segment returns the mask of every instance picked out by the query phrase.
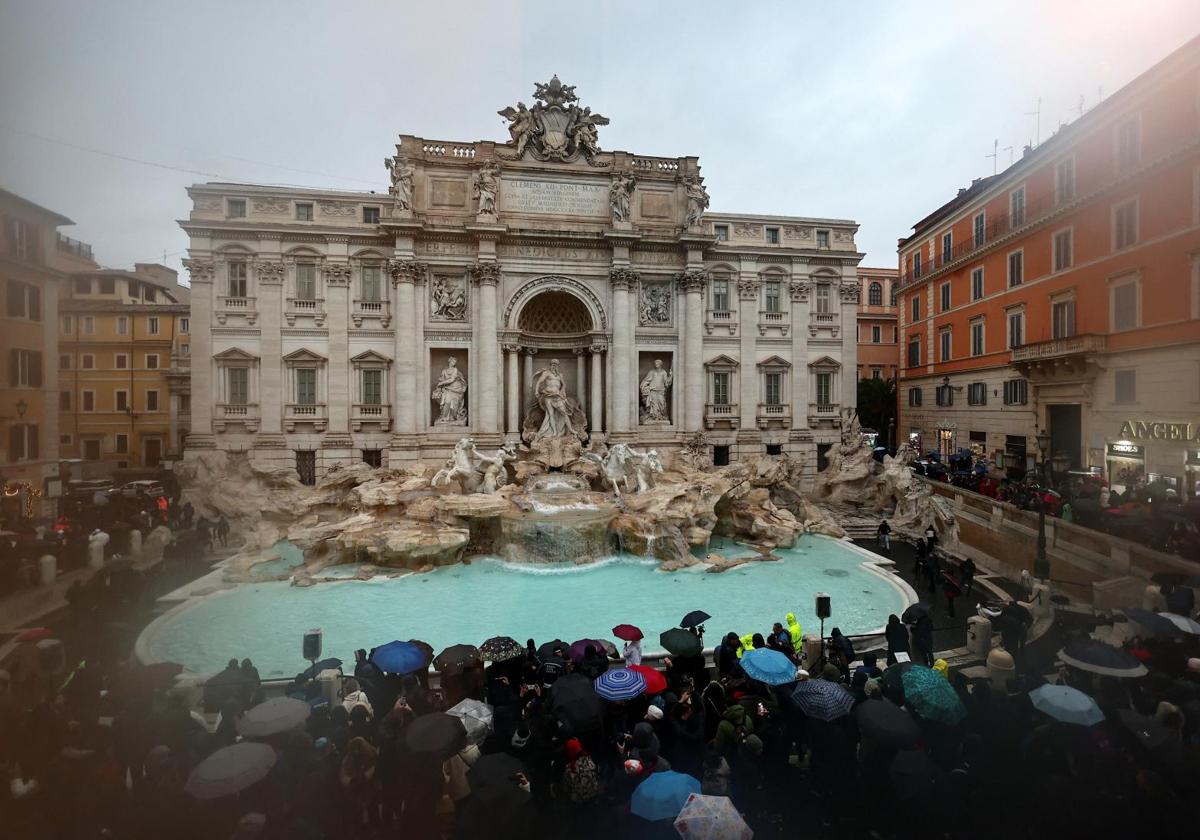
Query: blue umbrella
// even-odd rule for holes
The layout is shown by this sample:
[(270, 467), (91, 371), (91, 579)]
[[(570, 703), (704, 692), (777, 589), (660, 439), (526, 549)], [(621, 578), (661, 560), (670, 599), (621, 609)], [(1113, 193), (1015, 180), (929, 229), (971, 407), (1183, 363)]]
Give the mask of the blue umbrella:
[(901, 679), (904, 690), (905, 705), (923, 719), (953, 725), (961, 721), (966, 714), (966, 710), (954, 689), (942, 675), (924, 666), (915, 666), (903, 672)]
[(1182, 634), (1180, 628), (1170, 620), (1155, 612), (1139, 608), (1126, 608), (1121, 611), (1132, 620), (1155, 636), (1172, 637)]
[(393, 674), (408, 674), (428, 666), (430, 659), (425, 650), (411, 642), (405, 642), (396, 640), (376, 648), (371, 653), (370, 660), (382, 671)]
[(765, 648), (759, 648), (744, 653), (740, 661), (741, 667), (750, 678), (772, 686), (795, 682), (796, 678), (796, 669), (794, 664), (783, 654), (777, 651)]
[(676, 818), (682, 810), (691, 794), (701, 793), (701, 783), (692, 776), (672, 771), (655, 772), (640, 784), (633, 792), (631, 803), (631, 811), (635, 815), (650, 821)]
[(1046, 684), (1028, 693), (1035, 708), (1061, 722), (1089, 727), (1102, 721), (1106, 718), (1093, 698), (1077, 689), (1067, 686)]
[(615, 701), (630, 700), (642, 694), (646, 688), (646, 681), (642, 674), (627, 668), (607, 670), (594, 680), (593, 686), (595, 693), (606, 700)]
[(791, 696), (802, 712), (808, 717), (827, 722), (831, 721), (849, 714), (854, 704), (854, 696), (839, 684), (828, 680), (810, 679), (798, 683)]
[(1148, 670), (1139, 660), (1123, 650), (1093, 639), (1078, 639), (1070, 642), (1058, 652), (1059, 659), (1066, 665), (1091, 673), (1119, 678), (1138, 678), (1147, 674)]

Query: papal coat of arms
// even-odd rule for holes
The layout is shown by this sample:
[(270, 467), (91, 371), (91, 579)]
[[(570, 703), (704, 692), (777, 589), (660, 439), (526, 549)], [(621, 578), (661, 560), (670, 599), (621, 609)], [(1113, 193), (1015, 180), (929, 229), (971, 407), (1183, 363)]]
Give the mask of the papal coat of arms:
[(609, 119), (591, 111), (590, 107), (579, 108), (574, 86), (563, 85), (555, 75), (547, 84), (535, 84), (534, 98), (538, 101), (530, 108), (520, 101), (515, 108), (509, 107), (497, 112), (508, 121), (514, 154), (500, 156), (512, 160), (520, 160), (528, 152), (539, 161), (573, 162), (581, 155), (592, 165), (599, 166), (595, 159), (599, 152), (597, 127), (609, 124)]

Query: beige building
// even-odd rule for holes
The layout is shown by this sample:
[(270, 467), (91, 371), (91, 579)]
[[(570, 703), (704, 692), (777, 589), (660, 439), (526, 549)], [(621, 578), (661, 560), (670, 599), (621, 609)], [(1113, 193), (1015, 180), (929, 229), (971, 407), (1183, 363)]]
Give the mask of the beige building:
[(604, 440), (673, 450), (702, 433), (716, 461), (763, 453), (787, 453), (813, 466), (823, 448), (838, 440), (843, 411), (854, 406), (858, 260), (852, 220), (711, 213), (696, 157), (663, 158), (599, 149), (598, 127), (608, 124), (556, 79), (537, 87), (535, 106), (507, 110), (511, 141), (451, 142), (404, 135), (387, 159), (391, 188), (369, 193), (210, 183), (190, 187), (191, 213), (181, 224), (190, 237), (193, 380), (190, 450), (243, 450), (265, 465), (296, 468), (308, 482), (334, 465), (360, 460), (381, 464), (443, 459), (465, 435), (483, 447), (566, 434), (592, 446)]

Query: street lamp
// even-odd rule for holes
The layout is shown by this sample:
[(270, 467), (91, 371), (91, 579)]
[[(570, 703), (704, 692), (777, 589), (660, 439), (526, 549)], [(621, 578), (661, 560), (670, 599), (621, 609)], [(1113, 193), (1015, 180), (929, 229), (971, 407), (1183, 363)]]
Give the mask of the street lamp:
[(28, 404), (23, 398), (16, 403), (16, 410), (19, 418), (23, 420), (24, 414), (25, 415), (28, 408)]
[[(1039, 488), (1037, 500), (1038, 514), (1038, 531), (1037, 552), (1034, 563), (1034, 576), (1044, 581), (1050, 577), (1050, 567), (1046, 551), (1045, 512), (1045, 488)], [(1046, 453), (1050, 445), (1050, 434), (1043, 428), (1036, 435), (1040, 459), (1039, 468), (1044, 480), (1047, 462)]]

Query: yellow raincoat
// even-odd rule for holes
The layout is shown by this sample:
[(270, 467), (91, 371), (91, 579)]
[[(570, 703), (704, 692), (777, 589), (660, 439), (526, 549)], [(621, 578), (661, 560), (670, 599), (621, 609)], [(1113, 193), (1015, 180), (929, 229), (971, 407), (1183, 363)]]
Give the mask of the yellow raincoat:
[(740, 639), (740, 647), (737, 653), (737, 657), (740, 659), (745, 651), (749, 651), (754, 649), (753, 640), (753, 633), (742, 636)]
[(789, 612), (786, 616), (786, 625), (789, 632), (794, 651), (800, 653), (803, 649), (803, 636), (801, 626), (798, 622), (794, 614)]

